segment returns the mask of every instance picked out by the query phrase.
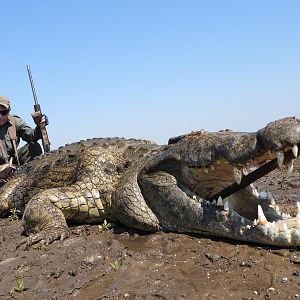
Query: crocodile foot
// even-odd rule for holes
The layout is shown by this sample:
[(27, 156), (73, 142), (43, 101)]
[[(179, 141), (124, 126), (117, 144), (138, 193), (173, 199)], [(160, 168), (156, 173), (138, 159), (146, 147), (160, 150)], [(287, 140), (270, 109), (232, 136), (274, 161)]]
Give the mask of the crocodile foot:
[(36, 234), (31, 234), (27, 237), (23, 239), (17, 244), (16, 248), (18, 248), (23, 245), (24, 245), (25, 250), (29, 248), (31, 246), (35, 244), (41, 243), (43, 245), (48, 245), (56, 240), (64, 241), (63, 240), (69, 235), (68, 228), (66, 227), (61, 227), (59, 228), (53, 228), (42, 231)]
[(47, 245), (51, 243), (56, 240), (61, 240), (65, 239), (68, 235), (68, 227), (63, 212), (57, 207), (50, 202), (47, 194), (43, 193), (35, 195), (28, 204), (26, 208), (22, 219), (24, 232), (29, 236), (24, 239), (19, 243), (17, 247), (25, 244), (25, 249), (34, 244), (41, 243)]

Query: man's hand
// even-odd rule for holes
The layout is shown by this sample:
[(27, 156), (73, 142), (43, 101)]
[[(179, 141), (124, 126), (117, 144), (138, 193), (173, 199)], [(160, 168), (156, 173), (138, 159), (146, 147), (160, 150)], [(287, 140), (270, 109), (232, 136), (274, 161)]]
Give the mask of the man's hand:
[(49, 121), (47, 116), (46, 115), (42, 115), (41, 122), (40, 123), (45, 125), (46, 127), (49, 123)]
[(12, 157), (9, 162), (5, 164), (0, 165), (0, 179), (6, 179), (11, 175), (12, 171), (16, 170), (16, 166), (13, 164), (12, 163)]
[(43, 115), (39, 112), (35, 112), (31, 114), (34, 121), (36, 125), (40, 126), (41, 125), (47, 126), (49, 122), (48, 123), (48, 118), (47, 116), (43, 114)]

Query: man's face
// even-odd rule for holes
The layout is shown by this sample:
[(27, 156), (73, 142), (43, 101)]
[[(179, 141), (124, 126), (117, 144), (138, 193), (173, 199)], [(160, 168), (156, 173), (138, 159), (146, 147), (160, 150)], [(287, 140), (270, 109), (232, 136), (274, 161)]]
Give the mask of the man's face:
[(0, 105), (0, 126), (1, 126), (7, 123), (8, 121), (9, 109), (8, 109), (4, 106)]

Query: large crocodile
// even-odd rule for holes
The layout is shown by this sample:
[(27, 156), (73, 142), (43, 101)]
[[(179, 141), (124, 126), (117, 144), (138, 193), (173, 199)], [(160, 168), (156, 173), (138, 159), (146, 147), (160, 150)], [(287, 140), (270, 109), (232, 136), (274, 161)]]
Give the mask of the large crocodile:
[(65, 238), (68, 234), (68, 223), (102, 223), (105, 219), (120, 223), (130, 228), (151, 232), (160, 230), (203, 234), (262, 244), (285, 246), (300, 245), (300, 212), (293, 218), (280, 212), (269, 192), (261, 196), (251, 183), (223, 199), (219, 197), (211, 202), (206, 200), (235, 181), (239, 184), (245, 174), (277, 157), (279, 167), (286, 163), (288, 172), (292, 170), (292, 160), (284, 160), (284, 153), (292, 151), (293, 157), (297, 157), (300, 140), (300, 120), (292, 117), (271, 122), (261, 130), (251, 133), (238, 133), (226, 130), (218, 132), (197, 131), (174, 139), (167, 145), (162, 146), (143, 140), (112, 138), (92, 139), (64, 146), (30, 163), (3, 187), (0, 194), (0, 216), (6, 216), (11, 208), (15, 208), (23, 212), (23, 228), (29, 236), (23, 241), (27, 246), (40, 242), (50, 243), (55, 240)]

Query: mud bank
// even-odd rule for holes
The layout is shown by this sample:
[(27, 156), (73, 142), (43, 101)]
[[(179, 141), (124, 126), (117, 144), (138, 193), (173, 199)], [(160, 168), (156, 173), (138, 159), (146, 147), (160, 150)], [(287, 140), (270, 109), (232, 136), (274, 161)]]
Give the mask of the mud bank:
[[(100, 299), (300, 299), (300, 255), (299, 248), (283, 249), (241, 244), (234, 241), (211, 239), (205, 237), (171, 233), (160, 233), (145, 235), (120, 227), (104, 231), (100, 231), (98, 226), (81, 226), (72, 228), (70, 237), (62, 242), (56, 242), (46, 247), (32, 247), (28, 250), (16, 249), (16, 244), (24, 238), (21, 234), (21, 221), (11, 221), (7, 219), (0, 219), (0, 299), (75, 299), (79, 300)], [(284, 208), (284, 212), (296, 215), (296, 201), (300, 199), (299, 160), (297, 160), (293, 175), (284, 179), (275, 171), (255, 184), (260, 191), (267, 189), (272, 192), (278, 204)], [(25, 290), (21, 292), (15, 291), (17, 277), (24, 282)]]

